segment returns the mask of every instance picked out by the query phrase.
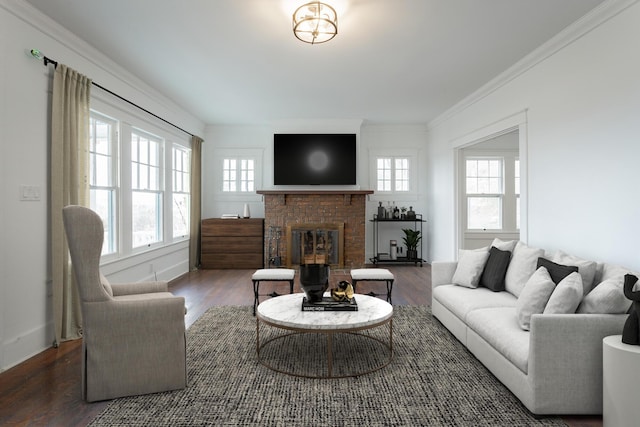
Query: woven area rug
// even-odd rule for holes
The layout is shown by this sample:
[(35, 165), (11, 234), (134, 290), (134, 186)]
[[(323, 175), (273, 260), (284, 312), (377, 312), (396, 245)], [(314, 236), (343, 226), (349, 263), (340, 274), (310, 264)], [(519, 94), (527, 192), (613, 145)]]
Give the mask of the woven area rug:
[[(90, 425), (95, 426), (424, 426), (564, 426), (559, 418), (537, 419), (432, 316), (429, 307), (394, 306), (393, 336), (394, 356), (389, 366), (363, 376), (338, 379), (306, 379), (274, 372), (258, 363), (256, 355), (256, 323), (249, 307), (211, 307), (188, 331), (188, 366), (189, 386), (183, 390), (114, 400)], [(270, 363), (283, 367), (308, 369), (327, 363), (323, 347), (326, 340), (318, 335), (297, 336), (277, 340), (261, 353)], [(374, 341), (345, 334), (341, 341), (334, 341), (335, 357), (334, 364), (345, 369), (358, 368), (360, 363), (367, 363), (385, 349)], [(381, 327), (379, 333), (388, 335), (388, 329)]]

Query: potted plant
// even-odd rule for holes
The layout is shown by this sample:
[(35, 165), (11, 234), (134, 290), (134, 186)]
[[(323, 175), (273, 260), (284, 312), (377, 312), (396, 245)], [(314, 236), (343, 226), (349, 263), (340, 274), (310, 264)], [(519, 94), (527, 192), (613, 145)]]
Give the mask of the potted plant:
[(418, 258), (417, 247), (422, 237), (420, 230), (414, 230), (409, 228), (401, 229), (405, 233), (405, 237), (403, 237), (403, 241), (406, 247), (407, 251), (407, 260), (414, 260)]

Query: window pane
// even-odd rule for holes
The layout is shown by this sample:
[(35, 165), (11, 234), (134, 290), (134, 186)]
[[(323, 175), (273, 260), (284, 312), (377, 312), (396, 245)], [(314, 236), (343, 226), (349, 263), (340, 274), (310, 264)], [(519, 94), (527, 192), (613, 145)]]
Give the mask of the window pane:
[(139, 181), (137, 189), (141, 189), (142, 190), (151, 188), (149, 186), (149, 167), (146, 165), (142, 164), (140, 165), (139, 166)]
[(138, 139), (137, 135), (133, 134), (132, 136), (131, 147), (131, 151), (132, 161), (136, 163), (139, 159), (138, 152), (139, 154), (139, 146)]
[(501, 229), (501, 199), (498, 197), (468, 197), (467, 224), (467, 229)]
[(467, 159), (465, 163), (466, 169), (465, 173), (466, 177), (466, 190), (467, 194), (503, 194), (502, 159)]
[(149, 170), (149, 189), (154, 190), (156, 191), (160, 189), (159, 180), (159, 168), (155, 167), (150, 167)]
[(480, 177), (488, 177), (489, 175), (489, 161), (487, 160), (478, 160), (477, 163), (477, 176)]
[(162, 237), (161, 231), (162, 229), (161, 222), (161, 194), (154, 192), (146, 192), (132, 191), (132, 237), (133, 247), (135, 248), (161, 241)]
[(116, 240), (115, 207), (115, 190), (91, 189), (90, 192), (90, 207), (99, 215), (103, 222), (104, 226), (104, 239), (101, 255), (111, 254), (116, 252)]
[(503, 175), (501, 174), (500, 165), (500, 161), (496, 160), (493, 160), (489, 161), (489, 176), (492, 177), (497, 177)]
[(477, 194), (478, 192), (478, 188), (477, 179), (475, 178), (467, 178), (466, 181), (466, 193), (469, 194)]
[(391, 172), (392, 158), (378, 158), (376, 162), (377, 166), (377, 181), (376, 185), (377, 191), (391, 191)]
[(477, 161), (475, 160), (467, 160), (466, 163), (466, 176), (469, 177), (477, 177), (477, 173), (478, 169), (477, 166)]
[(498, 194), (502, 193), (501, 182), (501, 178), (489, 178), (489, 193)]
[(173, 194), (173, 238), (186, 237), (189, 235), (189, 194)]

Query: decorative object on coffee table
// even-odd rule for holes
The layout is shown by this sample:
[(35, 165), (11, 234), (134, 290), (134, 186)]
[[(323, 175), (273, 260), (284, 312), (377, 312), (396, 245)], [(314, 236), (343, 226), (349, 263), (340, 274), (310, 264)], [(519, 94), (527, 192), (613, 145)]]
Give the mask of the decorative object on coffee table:
[(305, 294), (308, 302), (312, 303), (322, 301), (323, 294), (327, 290), (330, 270), (330, 266), (327, 264), (300, 264), (300, 279), (301, 287)]
[(414, 260), (418, 258), (418, 254), (417, 249), (419, 243), (422, 237), (420, 230), (416, 230), (408, 228), (403, 228), (402, 230), (405, 234), (403, 241), (406, 247), (407, 251), (407, 260)]
[(624, 277), (624, 293), (626, 297), (632, 301), (632, 303), (628, 317), (623, 328), (622, 341), (623, 343), (633, 345), (640, 345), (640, 291), (633, 291), (634, 286), (639, 279), (635, 276), (627, 273)]
[(346, 281), (340, 281), (337, 287), (331, 290), (331, 297), (336, 301), (349, 301), (353, 298), (354, 294), (353, 286), (350, 282)]

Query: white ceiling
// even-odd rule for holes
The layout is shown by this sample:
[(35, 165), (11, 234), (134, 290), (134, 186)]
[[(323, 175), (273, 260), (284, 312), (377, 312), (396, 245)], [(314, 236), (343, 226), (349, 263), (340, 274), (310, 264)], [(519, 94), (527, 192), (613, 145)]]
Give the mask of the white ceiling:
[(339, 33), (332, 41), (317, 46), (299, 42), (292, 33), (291, 14), (303, 0), (26, 0), (31, 4), (131, 72), (163, 93), (207, 124), (261, 124), (276, 120), (307, 119), (361, 119), (374, 123), (427, 123), (501, 73), (595, 7), (604, 0), (324, 0), (338, 9)]

